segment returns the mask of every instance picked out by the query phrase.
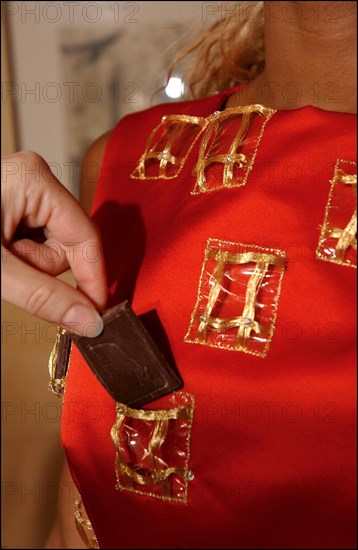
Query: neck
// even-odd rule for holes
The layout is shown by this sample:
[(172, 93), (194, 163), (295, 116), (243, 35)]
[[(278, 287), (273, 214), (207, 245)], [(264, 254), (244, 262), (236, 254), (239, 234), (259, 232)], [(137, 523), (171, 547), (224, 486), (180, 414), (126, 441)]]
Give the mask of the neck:
[(356, 55), (356, 2), (275, 2), (265, 1), (264, 6), (265, 28), (265, 69), (249, 86), (255, 86), (259, 98), (258, 102), (277, 109), (292, 109), (310, 105), (326, 110), (342, 112), (356, 112)]

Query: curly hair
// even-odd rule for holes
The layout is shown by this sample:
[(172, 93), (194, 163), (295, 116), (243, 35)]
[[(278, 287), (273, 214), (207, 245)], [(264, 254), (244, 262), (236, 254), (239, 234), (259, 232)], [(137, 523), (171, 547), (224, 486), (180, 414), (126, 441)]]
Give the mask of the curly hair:
[[(184, 74), (184, 81), (186, 85), (186, 96), (195, 98), (204, 97), (211, 94), (254, 79), (264, 69), (264, 27), (263, 2), (246, 1), (244, 2), (226, 2), (221, 4), (222, 8), (221, 13), (225, 15), (201, 33), (193, 43), (175, 57), (168, 71), (168, 80), (180, 62), (187, 60), (188, 64)], [(227, 4), (231, 4), (230, 15), (226, 15), (226, 8)], [(233, 3), (238, 8), (232, 13)]]

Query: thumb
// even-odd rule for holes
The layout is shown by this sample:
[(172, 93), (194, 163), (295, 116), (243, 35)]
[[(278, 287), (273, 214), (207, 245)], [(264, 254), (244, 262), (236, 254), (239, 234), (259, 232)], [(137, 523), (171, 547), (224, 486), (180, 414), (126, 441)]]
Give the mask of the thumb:
[(12, 254), (9, 250), (2, 246), (2, 299), (19, 307), (31, 314), (51, 323), (64, 327), (77, 334), (92, 337), (98, 336), (103, 331), (103, 323), (102, 319), (88, 298), (78, 290), (52, 276), (37, 270)]

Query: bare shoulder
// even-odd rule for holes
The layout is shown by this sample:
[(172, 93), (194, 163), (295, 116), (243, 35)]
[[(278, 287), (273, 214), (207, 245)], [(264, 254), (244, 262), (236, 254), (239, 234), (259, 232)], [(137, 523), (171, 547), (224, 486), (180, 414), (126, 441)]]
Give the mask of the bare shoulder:
[(85, 155), (82, 162), (80, 188), (80, 202), (85, 211), (89, 213), (96, 188), (104, 153), (110, 137), (112, 130), (102, 135), (90, 146)]

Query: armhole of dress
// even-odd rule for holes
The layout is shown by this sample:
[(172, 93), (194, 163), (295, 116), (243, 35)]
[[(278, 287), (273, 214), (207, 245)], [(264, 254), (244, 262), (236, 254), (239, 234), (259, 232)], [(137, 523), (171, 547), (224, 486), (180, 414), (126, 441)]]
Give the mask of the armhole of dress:
[(95, 534), (91, 523), (87, 517), (84, 517), (85, 511), (82, 500), (82, 498), (78, 498), (75, 503), (76, 508), (75, 511), (75, 522), (76, 528), (82, 540), (88, 549), (100, 549), (97, 538)]

